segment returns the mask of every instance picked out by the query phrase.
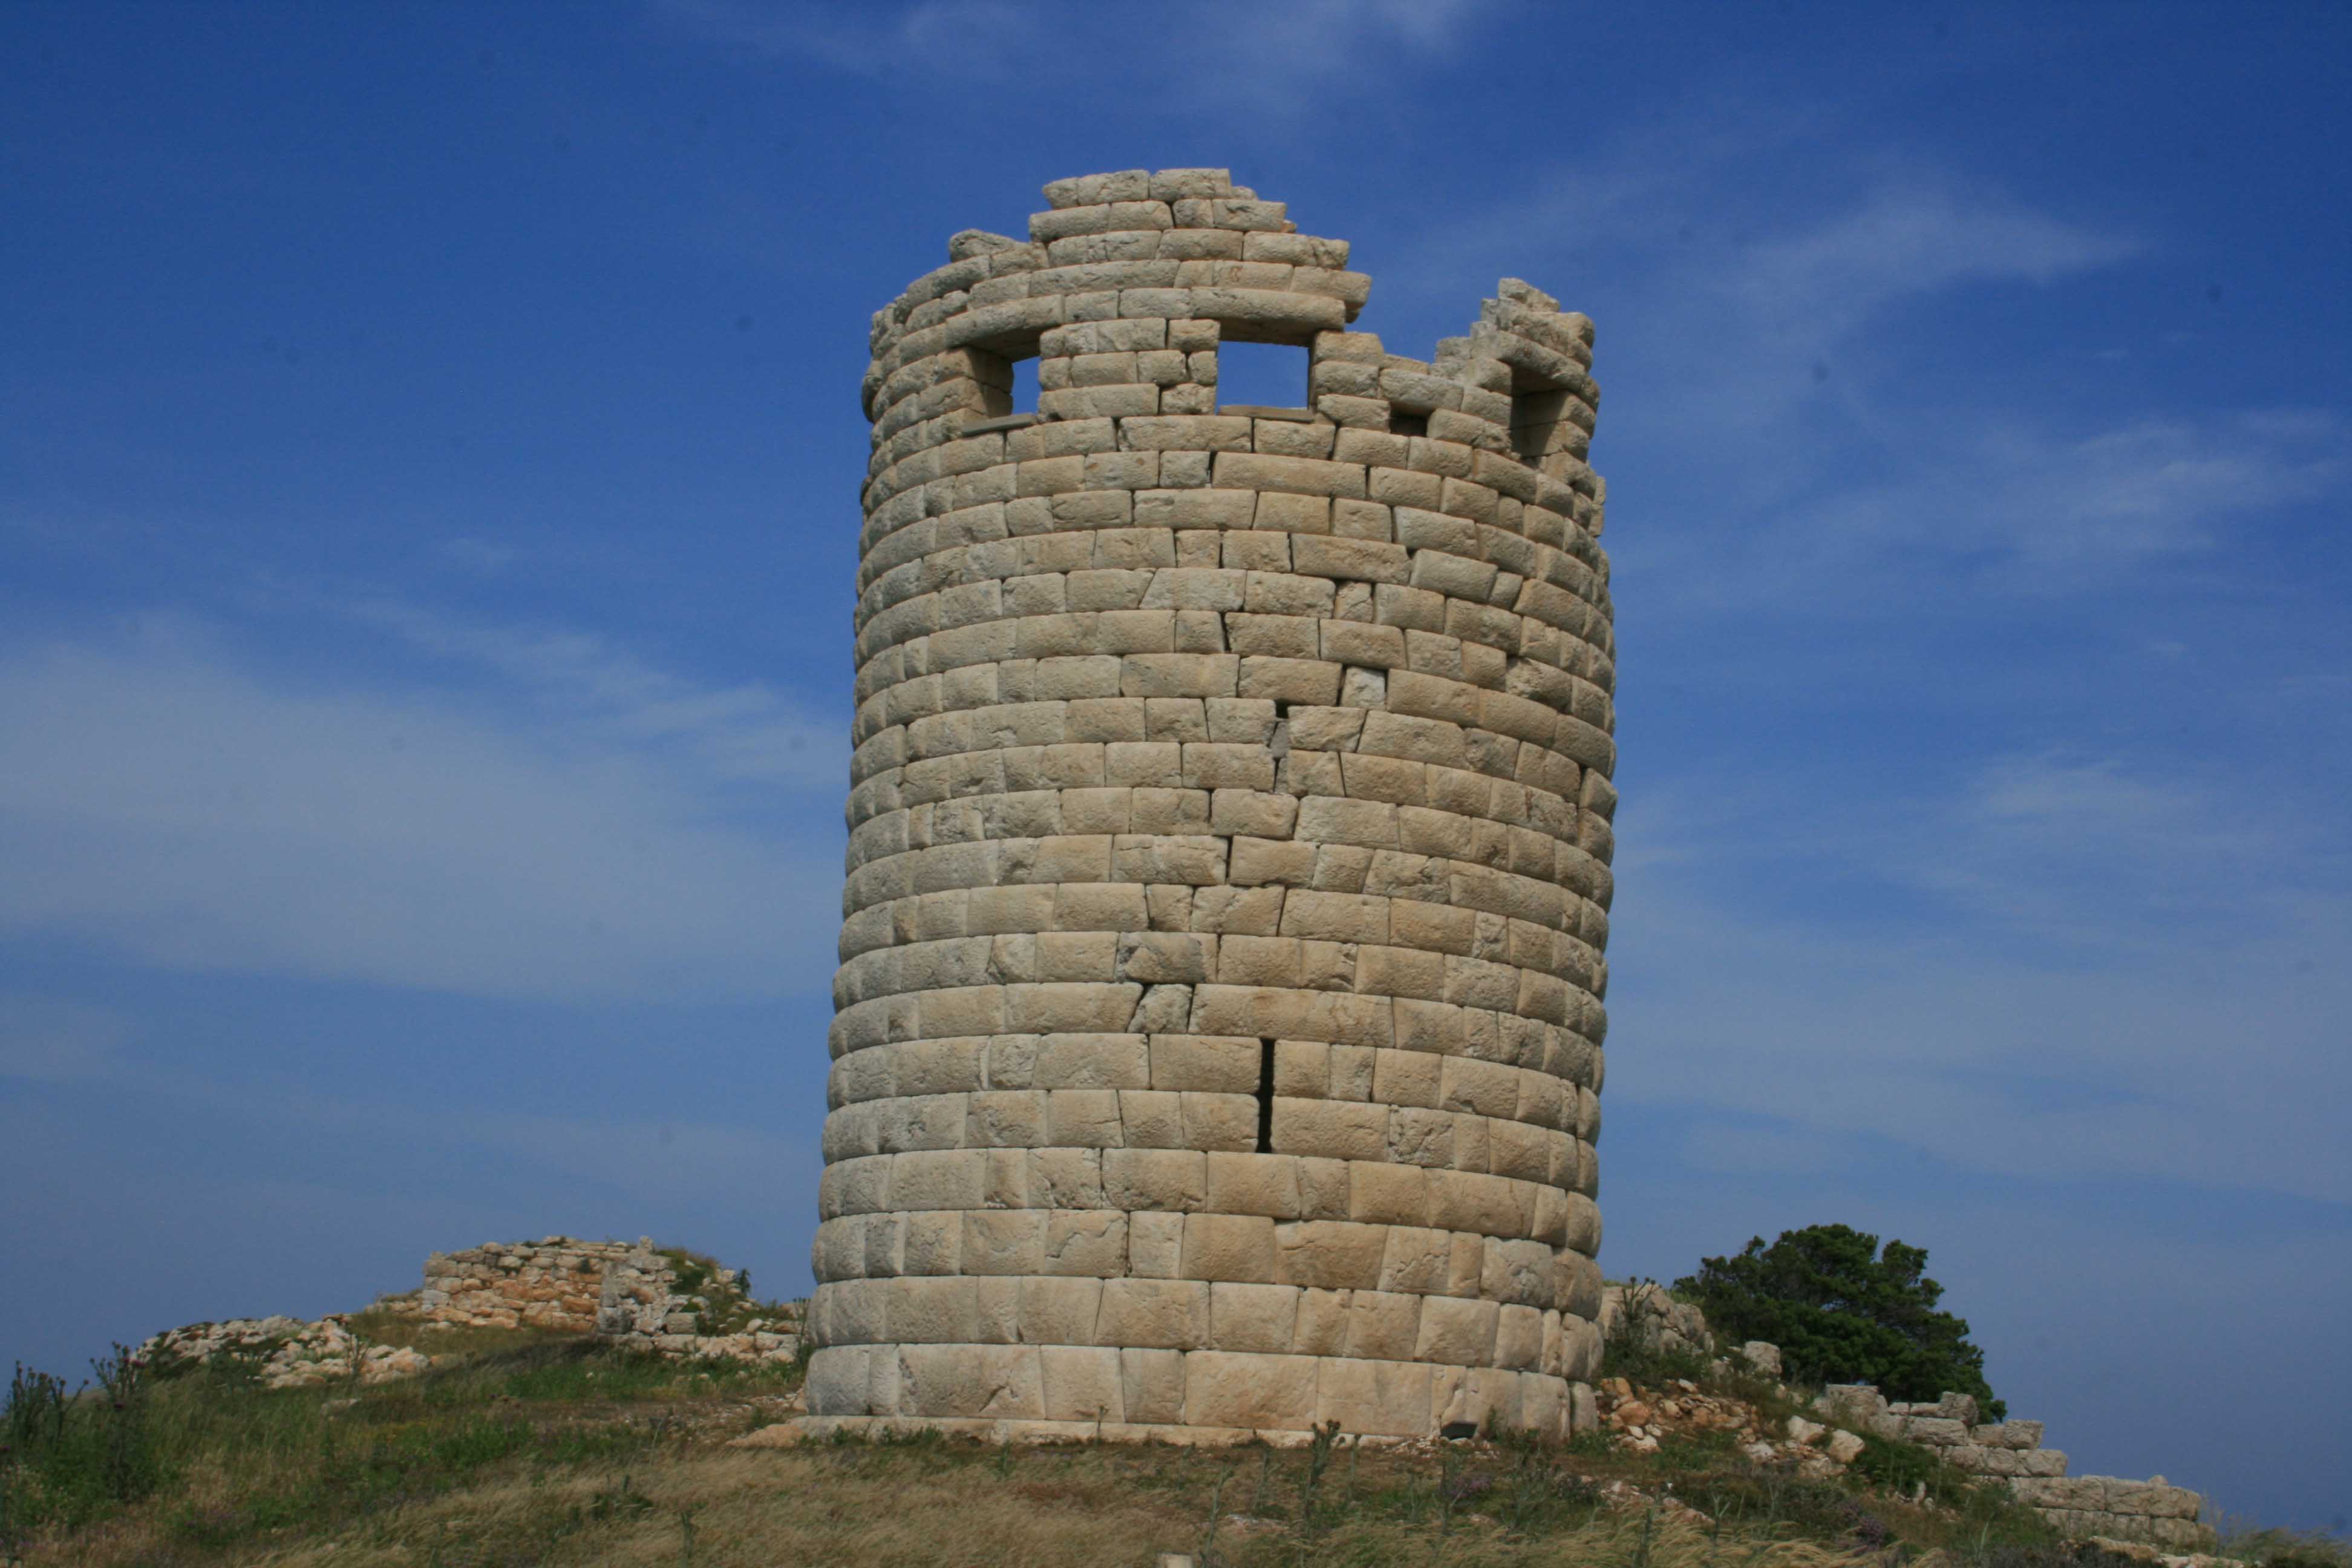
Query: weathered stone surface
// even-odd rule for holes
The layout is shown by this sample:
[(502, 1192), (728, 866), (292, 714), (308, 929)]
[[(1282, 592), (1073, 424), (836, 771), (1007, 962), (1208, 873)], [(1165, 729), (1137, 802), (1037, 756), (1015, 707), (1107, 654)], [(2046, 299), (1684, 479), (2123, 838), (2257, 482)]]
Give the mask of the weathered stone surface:
[[(873, 426), (860, 543), (849, 842), (812, 1324), (814, 1422), (1001, 1419), (1034, 1429), (1303, 1433), (1318, 1417), (1422, 1436), (1454, 1410), (1543, 1433), (1570, 1430), (1600, 1350), (1594, 1100), (1603, 1006), (1614, 655), (1599, 482), (1584, 463), (1591, 405), (1589, 327), (1526, 284), (1501, 285), (1470, 328), (1476, 353), (1412, 362), (1345, 328), (1369, 294), (1342, 242), (1310, 236), (1218, 170), (1163, 170), (1057, 180), (1023, 241), (973, 230), (875, 320), (864, 401)], [(1289, 343), (1301, 356), (1297, 407), (1220, 406), (1217, 354), (1230, 340)], [(983, 1345), (1031, 1350), (999, 1368), (1021, 1411), (969, 1411)], [(1013, 362), (1035, 356), (1038, 406), (1013, 408)]]

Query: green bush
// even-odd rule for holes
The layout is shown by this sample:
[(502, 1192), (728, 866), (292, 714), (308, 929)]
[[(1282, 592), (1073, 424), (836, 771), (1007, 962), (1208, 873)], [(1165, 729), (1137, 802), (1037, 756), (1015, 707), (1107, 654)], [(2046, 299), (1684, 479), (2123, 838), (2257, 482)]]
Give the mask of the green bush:
[(1811, 1382), (1861, 1382), (1875, 1384), (1892, 1400), (1932, 1401), (1947, 1391), (1973, 1394), (1990, 1420), (2002, 1420), (2006, 1410), (1983, 1376), (1983, 1351), (1969, 1342), (1967, 1321), (1936, 1307), (1944, 1288), (1924, 1274), (1927, 1251), (1890, 1239), (1881, 1253), (1877, 1237), (1840, 1224), (1785, 1232), (1769, 1246), (1756, 1237), (1735, 1257), (1705, 1258), (1697, 1274), (1675, 1281), (1675, 1291), (1702, 1307), (1716, 1334), (1729, 1341), (1764, 1340), (1780, 1346), (1790, 1378)]

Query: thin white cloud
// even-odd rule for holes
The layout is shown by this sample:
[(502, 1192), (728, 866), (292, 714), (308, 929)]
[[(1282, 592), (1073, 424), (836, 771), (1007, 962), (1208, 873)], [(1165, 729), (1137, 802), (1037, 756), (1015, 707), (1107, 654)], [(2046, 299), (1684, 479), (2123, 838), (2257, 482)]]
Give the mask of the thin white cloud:
[(758, 58), (799, 58), (862, 75), (958, 69), (990, 75), (1029, 45), (1039, 30), (1040, 17), (1033, 11), (991, 0), (929, 0), (897, 7), (844, 7), (784, 0), (771, 5), (740, 0), (658, 0), (658, 8), (712, 41)]
[(2040, 286), (2124, 259), (2139, 248), (2136, 241), (2016, 205), (1998, 196), (1967, 196), (1940, 181), (1915, 179), (1885, 183), (1850, 209), (1791, 232), (1734, 249), (1735, 266), (1714, 276), (1711, 284), (1742, 303), (1743, 312), (1764, 336), (1835, 344), (1894, 301), (1934, 295), (1968, 283), (2023, 281)]
[(783, 693), (756, 682), (713, 688), (652, 666), (600, 637), (567, 628), (493, 625), (459, 620), (407, 602), (378, 598), (328, 605), (330, 611), (391, 635), (414, 650), (471, 665), (569, 710), (619, 742), (672, 742), (693, 751), (718, 777), (830, 791), (843, 787), (849, 753), (841, 723), (816, 720)]
[(1196, 5), (1110, 7), (1075, 4), (1012, 5), (991, 0), (918, 0), (917, 4), (849, 8), (781, 0), (656, 0), (656, 8), (693, 33), (752, 59), (803, 61), (869, 78), (996, 79), (1015, 72), (1066, 84), (1075, 103), (1097, 95), (1219, 106), (1223, 110), (1287, 122), (1321, 108), (1328, 84), (1405, 63), (1395, 52), (1449, 53), (1462, 47), (1478, 14), (1496, 10), (1493, 0), (1302, 0), (1276, 8), (1228, 0)]
[[(1413, 288), (1456, 287), (1469, 252), (1528, 257), (1524, 268), (1600, 316), (1603, 387), (1632, 375), (1632, 396), (1605, 405), (1595, 459), (1608, 472), (1612, 450), (1705, 454), (1677, 469), (1699, 510), (1645, 531), (1631, 565), (1652, 593), (1699, 612), (1777, 601), (1825, 608), (1819, 584), (1859, 606), (1904, 603), (1910, 595), (1895, 574), (1961, 561), (1992, 569), (1971, 587), (2011, 594), (2069, 592), (2148, 561), (2199, 550), (2267, 511), (2336, 494), (2346, 479), (2344, 417), (2322, 408), (2200, 408), (2193, 418), (2162, 403), (2037, 417), (2030, 395), (1989, 406), (1960, 401), (1915, 372), (1917, 355), (1948, 351), (1914, 337), (1915, 306), (1976, 290), (2047, 290), (2124, 265), (2151, 249), (2147, 238), (2113, 225), (2040, 209), (1937, 168), (1828, 156), (1807, 181), (1748, 182), (1761, 155), (1793, 156), (1820, 129), (1802, 121), (1769, 120), (1743, 140), (1709, 117), (1662, 139), (1623, 138), (1591, 165), (1559, 174), (1531, 201), (1444, 225), (1404, 274)], [(1603, 280), (1601, 299), (1580, 294), (1576, 279)]]
[(790, 796), (751, 814), (721, 787), (764, 766), (754, 756), (728, 773), (698, 750), (669, 751), (550, 705), (518, 702), (499, 718), (429, 682), (310, 679), (249, 667), (185, 625), (163, 623), (128, 636), (57, 643), (0, 654), (0, 931), (74, 933), (165, 967), (346, 979), (489, 995), (577, 998), (771, 995), (821, 986), (829, 969), (833, 911), (805, 896), (839, 875), (829, 822)]
[[(1612, 1094), (1769, 1119), (1804, 1136), (1751, 1132), (1738, 1152), (1780, 1169), (1808, 1137), (1864, 1158), (1857, 1136), (1920, 1149), (1966, 1168), (2032, 1177), (2140, 1176), (2352, 1203), (2352, 1150), (2331, 1130), (2352, 1087), (2341, 1019), (2352, 1014), (2352, 977), (2324, 959), (2352, 942), (2352, 885), (2340, 833), (2306, 828), (2292, 801), (2257, 809), (2210, 780), (2088, 758), (2029, 754), (1995, 760), (1949, 801), (1850, 812), (1810, 836), (1779, 830), (1806, 815), (1784, 800), (1751, 798), (1748, 817), (1648, 819), (1632, 796), (1622, 816), (1629, 843), (1677, 826), (1702, 836), (1643, 862), (1617, 910), (1615, 1008), (1639, 1024), (1639, 1043), (1612, 1059)], [(1757, 884), (1867, 886), (1870, 907), (1913, 912), (1867, 922), (1773, 907), (1737, 889)]]
[[(1927, 438), (1899, 479), (1845, 488), (1801, 507), (1757, 547), (1746, 580), (1752, 592), (1759, 572), (1783, 581), (1828, 577), (1852, 589), (1926, 560), (1987, 560), (2019, 569), (1999, 580), (2006, 590), (2041, 594), (2070, 591), (2141, 562), (2209, 549), (2224, 531), (2242, 529), (2271, 509), (2322, 499), (2340, 487), (2346, 475), (2344, 422), (2322, 410), (2263, 410), (2202, 418), (2145, 417), (2074, 437), (2007, 421)], [(1732, 584), (1721, 580), (1688, 584), (1697, 594), (1730, 592)]]
[(442, 560), (474, 575), (487, 577), (499, 574), (521, 557), (522, 552), (513, 545), (470, 536), (457, 536), (445, 540), (436, 547), (436, 552)]

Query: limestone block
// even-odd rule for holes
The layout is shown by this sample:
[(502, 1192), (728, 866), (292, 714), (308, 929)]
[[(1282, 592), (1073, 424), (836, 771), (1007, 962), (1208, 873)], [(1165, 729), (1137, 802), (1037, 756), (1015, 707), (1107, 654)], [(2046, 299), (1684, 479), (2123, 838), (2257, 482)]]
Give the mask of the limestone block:
[(1041, 1398), (1046, 1420), (1125, 1420), (1125, 1399), (1119, 1350), (1058, 1345), (1043, 1345), (1038, 1352)]
[(1222, 1214), (1260, 1215), (1278, 1220), (1296, 1220), (1300, 1213), (1299, 1161), (1288, 1156), (1251, 1152), (1213, 1152), (1207, 1154), (1207, 1209)]
[(1186, 1091), (1181, 1097), (1181, 1109), (1184, 1121), (1186, 1143), (1191, 1147), (1205, 1151), (1250, 1149), (1255, 1148), (1258, 1110), (1254, 1096)]
[(1127, 1210), (1155, 1210), (1181, 1215), (1202, 1207), (1206, 1195), (1205, 1152), (1189, 1149), (1117, 1149), (1105, 1151), (1103, 1166), (1107, 1203)]
[(1181, 1350), (1129, 1347), (1118, 1351), (1125, 1419), (1135, 1422), (1174, 1424), (1183, 1419), (1184, 1355)]
[(1151, 1037), (1150, 1047), (1151, 1085), (1154, 1089), (1202, 1090), (1243, 1095), (1254, 1091), (1258, 1075), (1260, 1047), (1255, 1037), (1203, 1037), (1178, 1034), (1161, 1034)]
[(2104, 1478), (2026, 1477), (2012, 1481), (2010, 1488), (2016, 1500), (2036, 1508), (2094, 1510), (2104, 1510), (2106, 1500)]
[(1049, 1210), (1044, 1242), (1045, 1269), (1053, 1274), (1111, 1278), (1128, 1272), (1129, 1217), (1118, 1211), (1098, 1208)]
[(1211, 1285), (1209, 1344), (1219, 1351), (1290, 1352), (1296, 1334), (1299, 1290), (1287, 1286), (1217, 1283)]
[(1410, 1436), (1427, 1433), (1433, 1368), (1390, 1359), (1328, 1358), (1317, 1363), (1317, 1423), (1338, 1422), (1342, 1432), (1349, 1435)]
[(2031, 1449), (2040, 1447), (2045, 1425), (2037, 1421), (2010, 1420), (1998, 1424), (1981, 1424), (1970, 1428), (1970, 1441), (1981, 1447), (1999, 1449)]
[(1958, 1420), (1934, 1416), (1910, 1415), (1905, 1419), (1901, 1435), (1906, 1441), (1941, 1447), (1950, 1447), (1965, 1444), (1968, 1439), (1968, 1426)]
[(1102, 1282), (1095, 1331), (1099, 1341), (1106, 1345), (1187, 1350), (1208, 1344), (1211, 1321), (1210, 1285), (1197, 1280), (1116, 1279)]
[(1494, 1359), (1502, 1367), (1523, 1372), (1541, 1372), (1545, 1321), (1545, 1312), (1528, 1305), (1504, 1304), (1498, 1310)]
[(869, 1352), (864, 1346), (836, 1346), (815, 1351), (809, 1364), (805, 1386), (810, 1413), (820, 1415), (862, 1415), (866, 1413)]
[(1045, 1237), (1049, 1215), (1042, 1210), (1007, 1211), (977, 1210), (964, 1212), (961, 1251), (964, 1269), (967, 1274), (1030, 1275), (1042, 1273), (1045, 1260)]
[(1277, 1280), (1289, 1284), (1332, 1289), (1375, 1289), (1381, 1279), (1390, 1241), (1387, 1226), (1339, 1221), (1310, 1221), (1276, 1226)]
[(963, 1227), (960, 1212), (936, 1211), (907, 1215), (904, 1224), (901, 1265), (905, 1274), (932, 1276), (958, 1274), (961, 1268), (961, 1249)]
[(1288, 1348), (1292, 1354), (1335, 1355), (1344, 1353), (1351, 1292), (1345, 1289), (1307, 1289), (1297, 1292), (1297, 1312), (1293, 1342)]
[(1181, 1271), (1186, 1279), (1248, 1283), (1272, 1283), (1276, 1271), (1276, 1224), (1272, 1218), (1223, 1214), (1197, 1213), (1186, 1215), (1182, 1249)]
[(1284, 1354), (1253, 1354), (1204, 1350), (1189, 1352), (1186, 1358), (1184, 1422), (1192, 1426), (1251, 1428), (1302, 1428), (1311, 1424), (1316, 1408), (1318, 1359)]

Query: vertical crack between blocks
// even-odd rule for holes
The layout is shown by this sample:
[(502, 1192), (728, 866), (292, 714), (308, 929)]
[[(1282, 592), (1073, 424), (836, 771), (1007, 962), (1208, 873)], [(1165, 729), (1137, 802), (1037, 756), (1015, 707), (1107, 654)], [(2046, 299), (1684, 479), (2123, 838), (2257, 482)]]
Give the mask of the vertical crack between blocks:
[(1256, 1152), (1270, 1152), (1273, 1129), (1276, 1042), (1273, 1038), (1261, 1037), (1260, 1072), (1256, 1098), (1258, 1109)]

